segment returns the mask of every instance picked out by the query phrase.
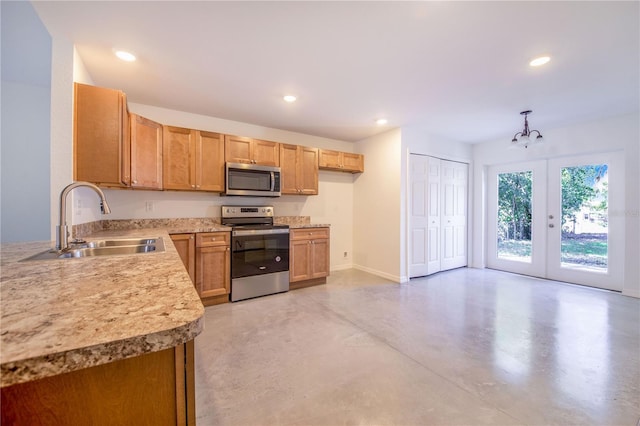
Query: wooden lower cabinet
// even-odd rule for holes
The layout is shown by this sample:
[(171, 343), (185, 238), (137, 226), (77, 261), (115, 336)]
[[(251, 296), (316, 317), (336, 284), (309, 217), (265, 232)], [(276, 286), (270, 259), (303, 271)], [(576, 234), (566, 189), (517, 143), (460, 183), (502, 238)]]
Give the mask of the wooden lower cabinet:
[(292, 289), (302, 286), (306, 283), (313, 284), (326, 282), (326, 278), (329, 274), (330, 268), (329, 256), (330, 252), (329, 228), (302, 228), (300, 229), (292, 229), (290, 236), (290, 280)]
[(196, 234), (196, 247), (195, 268), (196, 274), (195, 285), (204, 306), (228, 302), (230, 291), (230, 232), (213, 232), (211, 233), (200, 233)]
[(1, 388), (1, 425), (195, 425), (194, 340), (176, 347), (29, 382)]
[(192, 281), (195, 285), (195, 233), (187, 233), (185, 234), (172, 234), (171, 238), (178, 253)]

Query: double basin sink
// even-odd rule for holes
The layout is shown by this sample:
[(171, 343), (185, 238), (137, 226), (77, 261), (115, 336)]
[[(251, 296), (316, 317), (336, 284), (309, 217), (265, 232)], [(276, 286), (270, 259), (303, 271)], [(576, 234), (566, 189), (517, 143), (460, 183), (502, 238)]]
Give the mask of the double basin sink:
[(130, 255), (142, 253), (146, 253), (161, 252), (165, 251), (164, 243), (162, 237), (155, 237), (151, 238), (107, 239), (87, 242), (71, 243), (69, 249), (62, 251), (50, 250), (30, 257), (23, 260), (24, 261), (56, 259), (63, 259), (87, 257), (117, 255)]

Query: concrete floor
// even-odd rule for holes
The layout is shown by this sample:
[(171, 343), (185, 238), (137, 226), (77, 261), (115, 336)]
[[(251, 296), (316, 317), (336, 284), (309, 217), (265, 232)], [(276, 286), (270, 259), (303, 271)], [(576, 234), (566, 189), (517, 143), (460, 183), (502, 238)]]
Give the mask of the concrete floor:
[(599, 424), (636, 426), (640, 418), (640, 300), (609, 292), (493, 271), (462, 268), (400, 285), (357, 270), (333, 272), (326, 285), (230, 304), (206, 308), (205, 330), (196, 340), (196, 404), (198, 425), (323, 425), (362, 424), (390, 425), (517, 424), (542, 425)]

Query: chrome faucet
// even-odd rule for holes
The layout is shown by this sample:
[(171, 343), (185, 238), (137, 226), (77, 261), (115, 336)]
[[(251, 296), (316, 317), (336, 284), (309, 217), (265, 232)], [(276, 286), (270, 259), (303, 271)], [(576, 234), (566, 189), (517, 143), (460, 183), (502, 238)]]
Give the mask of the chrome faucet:
[(65, 187), (62, 191), (60, 197), (59, 224), (56, 228), (56, 250), (62, 251), (68, 249), (68, 231), (66, 221), (66, 198), (69, 192), (78, 187), (86, 186), (92, 189), (101, 197), (100, 206), (102, 214), (109, 214), (111, 211), (109, 207), (105, 196), (102, 190), (92, 183), (79, 181), (81, 182), (75, 182)]

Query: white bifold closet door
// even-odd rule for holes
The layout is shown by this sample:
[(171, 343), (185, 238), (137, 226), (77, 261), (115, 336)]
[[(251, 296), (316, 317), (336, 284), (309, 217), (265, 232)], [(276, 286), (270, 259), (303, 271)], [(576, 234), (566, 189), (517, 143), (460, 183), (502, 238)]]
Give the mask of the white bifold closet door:
[(410, 277), (417, 277), (431, 274), (440, 271), (466, 266), (467, 262), (467, 208), (468, 164), (450, 161), (422, 155), (410, 154), (410, 185), (411, 189), (410, 202), (411, 221), (410, 244)]

